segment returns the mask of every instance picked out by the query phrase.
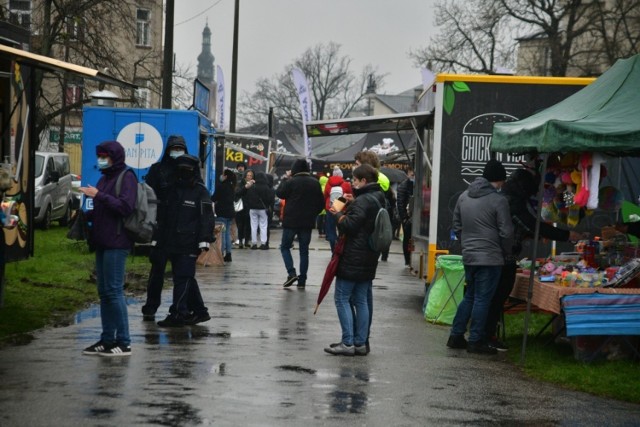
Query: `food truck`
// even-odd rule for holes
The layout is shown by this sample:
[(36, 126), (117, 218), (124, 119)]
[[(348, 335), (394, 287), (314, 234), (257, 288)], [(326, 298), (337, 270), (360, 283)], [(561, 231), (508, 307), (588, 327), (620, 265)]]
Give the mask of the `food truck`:
[[(453, 211), (459, 196), (475, 178), (482, 175), (484, 164), (493, 156), (489, 149), (494, 124), (515, 121), (525, 118), (566, 98), (592, 82), (594, 78), (587, 78), (438, 74), (433, 85), (427, 89), (425, 96), (434, 98), (433, 127), (427, 131), (425, 144), (417, 146), (416, 161), (416, 185), (414, 190), (413, 235), (416, 252), (420, 258), (419, 273), (428, 281), (434, 276), (436, 255), (447, 253), (461, 254), (460, 243), (452, 232)], [(492, 154), (504, 164), (508, 174), (521, 166), (522, 157), (499, 153)]]
[[(138, 180), (143, 181), (151, 165), (162, 159), (167, 138), (171, 135), (181, 135), (185, 138), (188, 152), (200, 159), (203, 170), (203, 179), (209, 191), (214, 192), (216, 175), (216, 146), (214, 142), (215, 129), (211, 121), (197, 110), (175, 110), (98, 107), (84, 107), (83, 112), (84, 121), (83, 128), (82, 178), (82, 185), (90, 184), (95, 186), (101, 175), (97, 168), (95, 147), (101, 142), (108, 140), (117, 140), (124, 146), (126, 155), (126, 164), (136, 173)], [(87, 201), (84, 197), (82, 204), (84, 209), (91, 208), (86, 205)]]

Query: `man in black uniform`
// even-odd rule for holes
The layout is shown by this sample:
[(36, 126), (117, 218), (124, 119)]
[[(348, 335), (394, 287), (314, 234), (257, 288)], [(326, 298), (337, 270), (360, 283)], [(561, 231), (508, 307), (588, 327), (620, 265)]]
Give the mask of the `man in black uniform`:
[(173, 291), (173, 301), (166, 319), (158, 322), (159, 327), (177, 327), (205, 322), (211, 319), (204, 304), (195, 275), (197, 257), (203, 251), (209, 250), (210, 243), (214, 241), (214, 229), (215, 221), (212, 204), (209, 193), (202, 181), (200, 174), (199, 158), (186, 154), (176, 159), (176, 183), (169, 188), (167, 203), (163, 208), (164, 224), (156, 233), (156, 246), (165, 253), (171, 263), (174, 286)]
[[(168, 139), (164, 154), (161, 160), (152, 165), (144, 180), (154, 190), (158, 203), (157, 224), (158, 228), (163, 228), (165, 221), (164, 215), (169, 190), (176, 182), (176, 158), (188, 153), (185, 139), (180, 135), (170, 135)], [(165, 271), (168, 259), (166, 253), (155, 245), (151, 250), (149, 257), (151, 262), (151, 268), (148, 281), (146, 303), (142, 306), (143, 320), (154, 321), (156, 312), (161, 303), (161, 294), (163, 286)]]

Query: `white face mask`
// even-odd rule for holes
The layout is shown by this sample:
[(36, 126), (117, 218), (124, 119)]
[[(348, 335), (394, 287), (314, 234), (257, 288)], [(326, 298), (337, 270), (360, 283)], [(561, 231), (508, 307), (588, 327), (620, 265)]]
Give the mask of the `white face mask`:
[(174, 159), (175, 159), (185, 154), (185, 151), (179, 150), (171, 150), (169, 153), (170, 157)]
[(107, 158), (99, 158), (98, 157), (97, 162), (98, 169), (102, 170), (108, 168), (109, 166), (109, 159)]

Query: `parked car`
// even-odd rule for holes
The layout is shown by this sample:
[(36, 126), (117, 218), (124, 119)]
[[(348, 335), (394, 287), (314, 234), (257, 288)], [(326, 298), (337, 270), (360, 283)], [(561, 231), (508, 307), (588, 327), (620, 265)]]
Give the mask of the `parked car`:
[(82, 194), (79, 190), (79, 189), (81, 185), (81, 176), (76, 174), (71, 174), (72, 178), (72, 192), (75, 199), (73, 209), (77, 209), (81, 206), (82, 198)]
[(62, 225), (67, 225), (70, 220), (72, 211), (77, 204), (72, 189), (72, 175), (70, 171), (69, 155), (65, 153), (49, 152), (36, 152), (35, 161), (35, 178), (34, 211), (35, 224), (47, 230), (53, 221), (57, 221)]

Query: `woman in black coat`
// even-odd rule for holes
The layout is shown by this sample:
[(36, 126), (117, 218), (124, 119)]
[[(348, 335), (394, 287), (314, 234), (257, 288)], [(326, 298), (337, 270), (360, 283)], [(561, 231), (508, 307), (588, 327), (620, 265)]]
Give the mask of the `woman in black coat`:
[(243, 202), (243, 209), (235, 214), (236, 223), (238, 231), (238, 237), (239, 243), (238, 248), (249, 248), (250, 246), (251, 231), (248, 206), (245, 200), (245, 193), (246, 195), (245, 187), (247, 183), (254, 182), (254, 170), (249, 169), (244, 173), (244, 177), (237, 184), (236, 188), (235, 201), (242, 200)]
[(234, 208), (236, 177), (235, 173), (229, 169), (225, 169), (220, 177), (220, 182), (216, 187), (212, 200), (214, 203), (216, 217), (216, 222), (221, 222), (224, 226), (221, 245), (224, 256), (224, 262), (232, 262), (231, 253), (232, 249), (231, 226), (236, 215)]
[(337, 212), (332, 208), (330, 213), (335, 215), (338, 230), (345, 240), (344, 249), (337, 268), (334, 299), (342, 331), (342, 340), (340, 344), (325, 348), (325, 352), (336, 355), (366, 355), (371, 315), (368, 297), (376, 271), (380, 253), (371, 249), (369, 242), (369, 238), (374, 229), (375, 219), (380, 206), (384, 206), (384, 195), (377, 181), (377, 172), (372, 166), (364, 164), (354, 169), (352, 185), (356, 199), (349, 195), (344, 196), (349, 202), (345, 210)]

